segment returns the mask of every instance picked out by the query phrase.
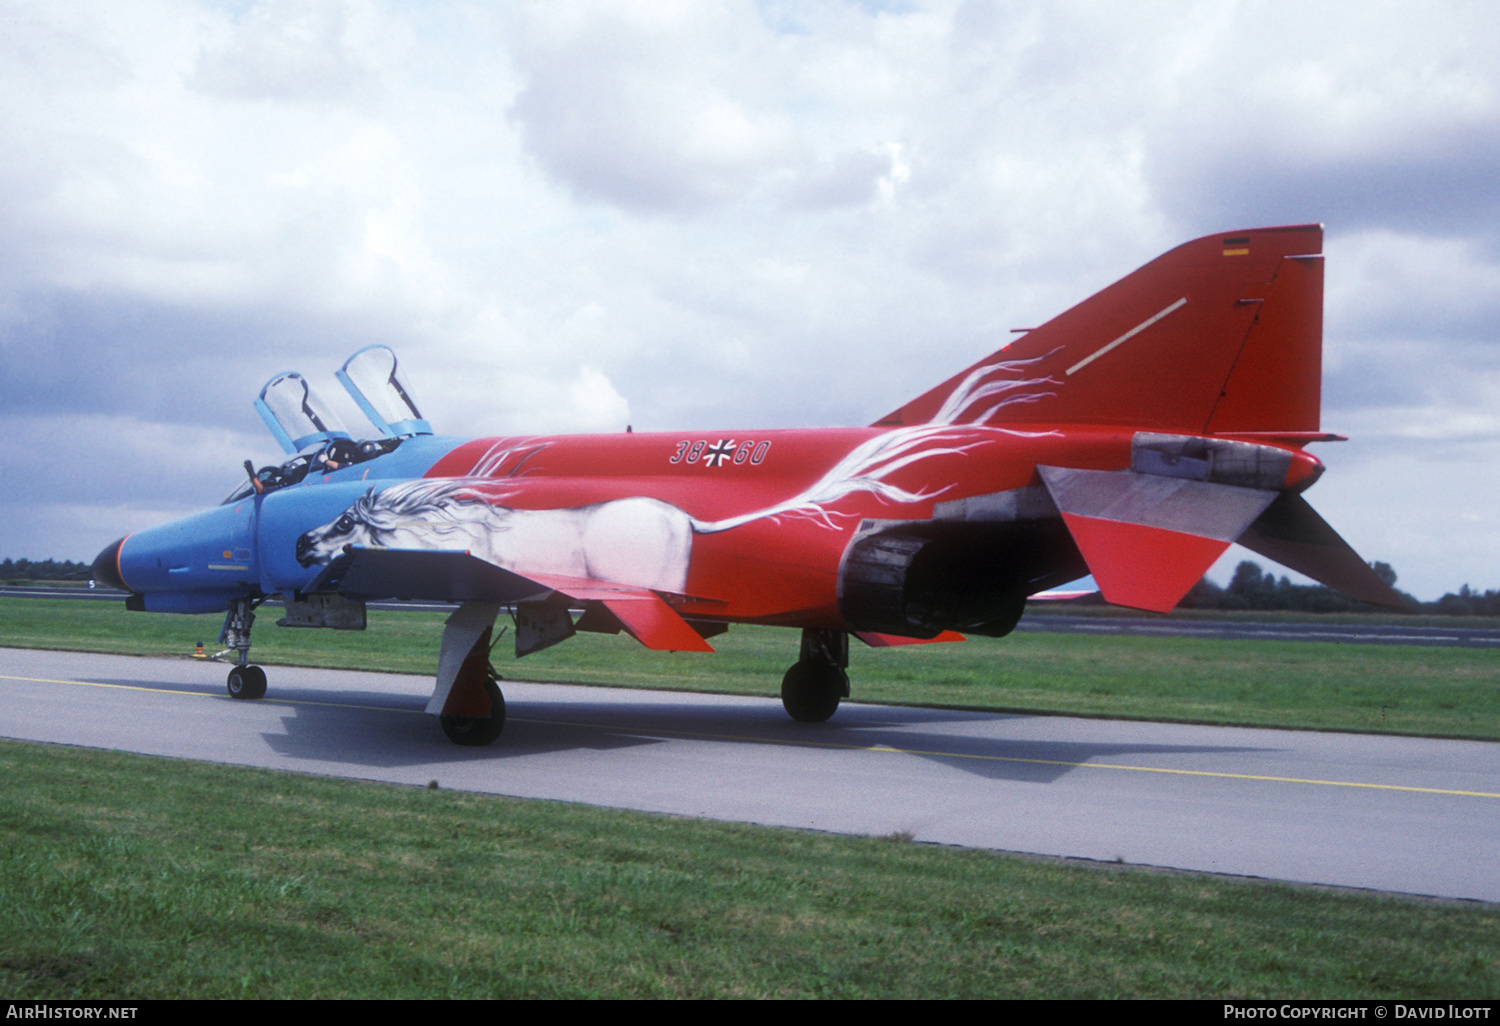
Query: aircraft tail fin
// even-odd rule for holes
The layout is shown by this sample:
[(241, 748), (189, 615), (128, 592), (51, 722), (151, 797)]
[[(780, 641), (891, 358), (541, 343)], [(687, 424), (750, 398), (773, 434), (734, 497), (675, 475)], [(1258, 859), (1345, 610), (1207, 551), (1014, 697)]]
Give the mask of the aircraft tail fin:
[(1320, 224), (1214, 234), (1177, 247), (877, 421), (877, 425), (940, 423), (1002, 425), (1056, 423), (1115, 425), (1198, 434), (1254, 434), (1307, 435), (1318, 432), (1320, 411), (1323, 271)]

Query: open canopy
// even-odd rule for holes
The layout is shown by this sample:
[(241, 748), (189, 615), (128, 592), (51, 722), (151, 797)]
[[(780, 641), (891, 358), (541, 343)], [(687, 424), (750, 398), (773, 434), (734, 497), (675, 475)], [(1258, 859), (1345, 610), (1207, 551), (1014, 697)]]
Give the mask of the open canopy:
[(254, 406), (285, 452), (292, 454), (311, 446), (325, 444), (333, 440), (352, 438), (336, 415), (299, 373), (283, 372), (273, 377), (262, 389)]
[(372, 423), (388, 438), (432, 434), (431, 426), (421, 416), (408, 390), (398, 378), (396, 356), (392, 350), (382, 345), (373, 345), (360, 350), (350, 357), (337, 373), (339, 380)]

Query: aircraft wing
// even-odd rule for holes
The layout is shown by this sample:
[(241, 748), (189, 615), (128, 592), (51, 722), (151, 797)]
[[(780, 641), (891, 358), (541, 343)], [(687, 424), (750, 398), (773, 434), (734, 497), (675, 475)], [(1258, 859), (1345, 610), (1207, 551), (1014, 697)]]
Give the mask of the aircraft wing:
[(463, 550), (386, 549), (351, 545), (310, 584), (308, 592), (335, 591), (354, 598), (494, 603), (500, 605), (542, 602), (557, 594), (581, 603), (599, 603), (613, 613), (628, 632), (648, 648), (669, 651), (713, 651), (701, 635), (654, 591), (602, 581), (549, 574), (521, 575), (478, 558)]

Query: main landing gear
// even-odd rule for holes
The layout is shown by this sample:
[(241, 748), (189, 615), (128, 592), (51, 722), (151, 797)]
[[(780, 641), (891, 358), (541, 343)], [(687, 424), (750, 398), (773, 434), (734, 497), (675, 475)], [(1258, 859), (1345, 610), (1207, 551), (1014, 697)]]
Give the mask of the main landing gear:
[(248, 664), (248, 654), (251, 647), (250, 634), (255, 617), (253, 610), (263, 599), (238, 598), (232, 600), (220, 636), (220, 642), (226, 646), (226, 652), (231, 649), (238, 651), (238, 664), (229, 671), (226, 683), (227, 691), (231, 698), (242, 700), (257, 700), (264, 697), (267, 687), (266, 673), (260, 666)]
[(842, 630), (824, 629), (803, 629), (801, 645), (801, 657), (785, 674), (782, 684), (782, 701), (788, 715), (801, 722), (824, 722), (837, 711), (841, 698), (849, 697), (848, 660), (848, 634)]
[(442, 731), (451, 742), (458, 745), (480, 747), (489, 745), (498, 738), (503, 729), (506, 716), (504, 697), (498, 684), (499, 676), (490, 668), (481, 686), (490, 708), (489, 716), (439, 715), (439, 721)]
[(460, 606), (445, 622), (434, 692), (426, 711), (437, 716), (443, 733), (453, 744), (479, 748), (490, 744), (502, 733), (506, 718), (505, 702), (498, 683), (500, 678), (489, 661), (493, 626), (499, 607), (493, 604), (470, 602)]

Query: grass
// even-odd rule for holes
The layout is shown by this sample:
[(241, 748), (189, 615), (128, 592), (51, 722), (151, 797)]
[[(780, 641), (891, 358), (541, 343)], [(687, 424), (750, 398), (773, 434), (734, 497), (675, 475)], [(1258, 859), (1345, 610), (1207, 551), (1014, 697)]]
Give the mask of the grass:
[(1500, 994), (1500, 909), (1291, 887), (1244, 880), (1078, 866), (910, 843), (676, 819), (562, 804), (334, 780), (0, 741), (0, 991), (12, 999), (113, 998), (841, 997), (972, 998), (1015, 997), (1492, 998)]
[[(1376, 732), (1500, 740), (1500, 665), (1494, 652), (1478, 649), (1267, 641), (1235, 642), (1186, 638), (1024, 633), (1005, 638), (877, 650), (854, 644), (851, 654), (852, 692), (857, 700), (1171, 721)], [(506, 678), (758, 695), (778, 695), (781, 676), (795, 656), (798, 634), (787, 629), (737, 626), (711, 640), (717, 654), (650, 652), (626, 637), (581, 634), (563, 644), (517, 661), (504, 654), (508, 637), (497, 646), (496, 666)], [(220, 618), (127, 613), (116, 603), (0, 598), (0, 645), (146, 654), (187, 654), (200, 639), (213, 652)], [(256, 662), (431, 674), (436, 664), (443, 613), (372, 612), (365, 632), (276, 629), (277, 609), (263, 609), (254, 634)]]

